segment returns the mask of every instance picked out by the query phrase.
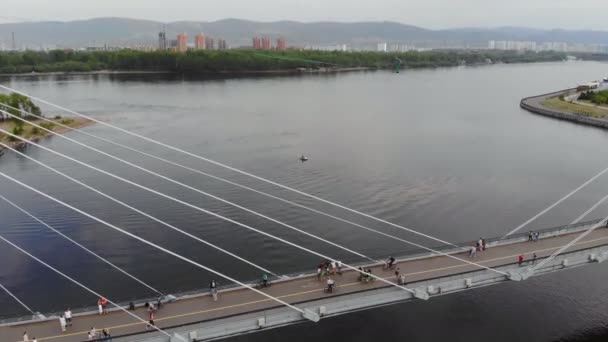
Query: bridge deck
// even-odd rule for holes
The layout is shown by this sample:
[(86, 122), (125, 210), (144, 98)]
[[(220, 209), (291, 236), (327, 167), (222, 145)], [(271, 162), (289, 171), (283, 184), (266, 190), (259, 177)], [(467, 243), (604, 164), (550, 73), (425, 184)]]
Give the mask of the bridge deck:
[[(155, 322), (159, 328), (168, 327), (203, 321), (275, 307), (277, 303), (249, 290), (239, 289), (218, 294), (220, 299), (215, 303), (210, 296), (199, 296), (194, 298), (180, 300), (163, 306), (155, 315)], [(61, 333), (58, 320), (36, 322), (32, 321), (24, 324), (0, 327), (0, 341), (22, 341), (22, 332), (27, 331), (30, 338), (37, 337), (38, 341), (56, 341), (60, 342), (85, 341), (90, 328), (94, 327), (98, 329), (109, 328), (111, 333), (115, 336), (145, 331), (145, 325), (122, 312), (118, 311), (101, 316), (93, 314), (75, 317), (73, 324), (66, 333)], [(566, 244), (580, 233), (542, 239), (536, 242), (524, 242), (494, 247), (478, 254), (474, 261), (487, 266), (499, 266), (517, 261), (517, 256), (524, 253), (527, 260), (535, 252), (539, 258), (548, 256), (562, 246)], [(443, 256), (400, 262), (397, 266), (408, 282), (421, 280), (476, 270), (477, 267)], [(275, 283), (264, 291), (292, 304), (332, 296), (323, 292), (325, 282), (319, 282), (314, 275), (288, 281)], [(334, 277), (338, 286), (333, 295), (339, 295), (377, 287), (385, 287), (385, 283), (378, 281), (367, 283), (357, 282), (357, 272), (347, 271), (342, 275)], [(573, 251), (608, 244), (608, 229), (598, 229), (567, 251)], [(374, 274), (395, 282), (394, 271), (384, 270), (380, 267), (373, 267)], [(146, 320), (147, 314), (143, 308), (133, 311), (139, 316)], [(469, 260), (465, 252), (456, 256)]]

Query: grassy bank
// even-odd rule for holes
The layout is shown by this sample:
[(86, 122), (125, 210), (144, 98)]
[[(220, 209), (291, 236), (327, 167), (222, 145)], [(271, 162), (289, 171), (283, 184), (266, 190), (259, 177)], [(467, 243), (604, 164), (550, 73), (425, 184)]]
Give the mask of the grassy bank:
[(599, 118), (603, 119), (608, 118), (608, 108), (604, 108), (581, 105), (582, 104), (572, 103), (562, 100), (557, 97), (546, 99), (542, 104), (548, 108), (566, 111), (579, 115), (590, 117)]
[[(52, 119), (53, 123), (42, 120), (32, 120), (33, 123), (58, 133), (63, 133), (69, 130), (68, 128), (58, 126), (58, 125), (54, 123), (59, 123), (74, 128), (81, 128), (93, 124), (93, 121), (82, 118), (57, 118)], [(52, 134), (42, 129), (37, 128), (30, 124), (23, 124), (23, 129), (20, 136), (29, 140), (34, 140), (34, 141)], [(24, 145), (23, 141), (0, 132), (0, 141), (14, 148)], [(8, 120), (0, 122), (0, 128), (9, 132), (13, 132), (13, 130), (17, 124), (15, 120)], [(3, 146), (0, 146), (0, 150), (2, 150)]]

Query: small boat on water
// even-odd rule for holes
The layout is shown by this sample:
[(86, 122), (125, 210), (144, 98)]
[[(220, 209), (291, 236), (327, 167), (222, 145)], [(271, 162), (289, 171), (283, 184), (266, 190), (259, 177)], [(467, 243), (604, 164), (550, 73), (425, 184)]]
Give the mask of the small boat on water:
[(308, 160), (308, 159), (309, 158), (304, 155), (303, 155), (298, 159), (302, 162), (304, 162)]
[(608, 82), (608, 76), (603, 78), (603, 82)]

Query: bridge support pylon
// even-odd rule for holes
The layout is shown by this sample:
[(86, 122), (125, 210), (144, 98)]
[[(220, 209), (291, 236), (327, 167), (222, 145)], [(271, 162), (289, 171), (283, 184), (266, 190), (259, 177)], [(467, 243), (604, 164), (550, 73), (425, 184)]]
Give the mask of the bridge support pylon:
[(529, 269), (525, 270), (519, 271), (510, 271), (508, 272), (508, 276), (509, 280), (516, 281), (522, 281), (526, 280), (531, 277), (534, 273), (534, 271)]
[(430, 297), (428, 293), (425, 288), (415, 288), (414, 291), (413, 296), (416, 298), (424, 300), (428, 300)]
[(319, 322), (320, 320), (320, 315), (307, 309), (304, 309), (304, 312), (302, 313), (303, 317), (311, 321), (315, 322)]

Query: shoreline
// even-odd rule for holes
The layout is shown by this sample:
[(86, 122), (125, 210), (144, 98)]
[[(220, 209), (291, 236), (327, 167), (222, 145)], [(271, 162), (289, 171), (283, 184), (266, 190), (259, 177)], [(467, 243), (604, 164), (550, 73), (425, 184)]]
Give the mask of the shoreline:
[[(93, 125), (95, 122), (91, 120), (77, 117), (63, 117), (57, 120), (53, 119), (53, 121), (60, 122), (64, 120), (71, 120), (71, 123), (61, 123), (72, 128), (79, 129)], [(20, 140), (14, 141), (10, 141), (0, 132), (0, 141), (10, 147), (18, 150), (25, 147), (29, 144)], [(45, 131), (43, 131), (38, 134), (30, 136), (24, 135), (26, 134), (20, 136), (34, 142), (38, 142), (42, 139), (53, 136), (53, 134)], [(58, 134), (62, 134), (70, 131), (70, 129), (56, 125), (49, 129)], [(7, 148), (0, 146), (0, 156)], [(33, 122), (38, 124), (43, 120), (37, 120)], [(24, 127), (32, 127), (31, 125), (25, 124)], [(5, 122), (0, 122), (1, 126)], [(4, 126), (3, 129), (8, 130)]]
[(600, 128), (608, 129), (608, 119), (599, 118), (591, 116), (582, 115), (572, 111), (564, 109), (551, 108), (544, 105), (545, 101), (557, 98), (561, 96), (568, 97), (576, 94), (576, 88), (569, 88), (550, 93), (532, 96), (524, 98), (520, 101), (520, 107), (532, 113), (557, 119)]
[[(341, 68), (319, 68), (315, 69), (309, 68), (283, 69), (261, 70), (229, 71), (214, 71), (194, 74), (203, 76), (209, 75), (282, 75), (315, 74), (328, 74), (345, 72), (364, 71), (374, 71), (380, 69), (367, 67), (345, 67)], [(131, 71), (111, 70), (98, 70), (100, 71), (78, 72), (50, 72), (10, 73), (0, 74), (0, 77), (20, 77), (43, 76), (64, 76), (87, 75), (140, 75), (153, 74), (180, 75), (184, 73), (172, 71), (151, 71), (135, 70)]]

